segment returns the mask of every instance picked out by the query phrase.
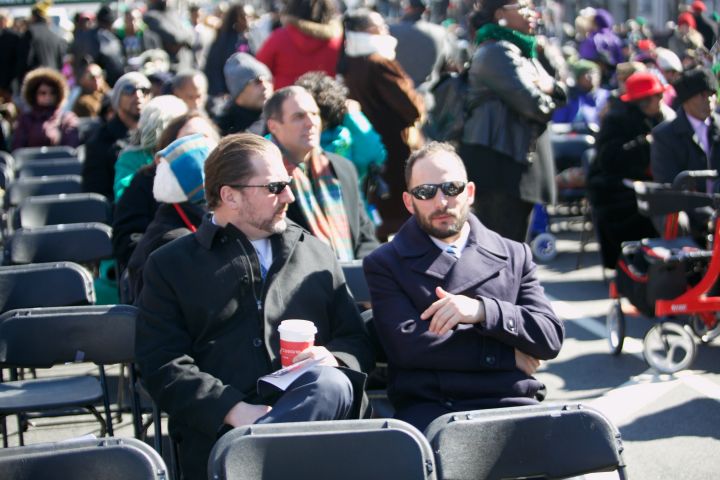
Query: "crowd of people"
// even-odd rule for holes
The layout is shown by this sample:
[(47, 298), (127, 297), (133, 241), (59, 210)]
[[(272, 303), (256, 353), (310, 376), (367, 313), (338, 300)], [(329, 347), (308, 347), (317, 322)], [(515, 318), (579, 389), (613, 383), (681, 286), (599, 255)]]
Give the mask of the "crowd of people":
[[(390, 1), (349, 6), (340, 0), (289, 0), (279, 3), (176, 7), (170, 0), (155, 0), (77, 13), (73, 32), (60, 32), (49, 22), (50, 0), (40, 0), (22, 21), (0, 10), (1, 149), (65, 145), (84, 149), (83, 188), (104, 195), (113, 206), (113, 245), (118, 279), (127, 271), (126, 300), (138, 305), (137, 358), (144, 384), (159, 407), (170, 415), (170, 433), (179, 448), (183, 478), (203, 478), (210, 449), (226, 428), (253, 423), (353, 418), (368, 414), (363, 390), (377, 353), (342, 275), (341, 263), (363, 260), (374, 312), (372, 327), (388, 361), (388, 394), (398, 417), (422, 429), (443, 412), (532, 404), (544, 398), (544, 386), (532, 376), (541, 361), (558, 355), (565, 329), (542, 292), (526, 240), (533, 206), (552, 203), (565, 172), (556, 172), (551, 141), (556, 126), (595, 136), (596, 157), (578, 173), (591, 201), (604, 266), (614, 268), (623, 241), (657, 236), (664, 220), (641, 217), (626, 179), (669, 182), (680, 170), (720, 168), (715, 54), (719, 25), (700, 0), (684, 8), (669, 29), (652, 30), (640, 17), (618, 25), (605, 9), (583, 9), (573, 24), (552, 30), (554, 9), (537, 10), (530, 0), (484, 0), (427, 4), (424, 0), (404, 0), (397, 12)], [(280, 367), (278, 323), (291, 317), (312, 320), (318, 329), (315, 345), (294, 359), (318, 361), (285, 391), (258, 391), (256, 379)], [(433, 138), (431, 125), (445, 106), (435, 99), (440, 84), (461, 77), (461, 125), (456, 138)], [(688, 230), (702, 228), (702, 212), (690, 212)]]

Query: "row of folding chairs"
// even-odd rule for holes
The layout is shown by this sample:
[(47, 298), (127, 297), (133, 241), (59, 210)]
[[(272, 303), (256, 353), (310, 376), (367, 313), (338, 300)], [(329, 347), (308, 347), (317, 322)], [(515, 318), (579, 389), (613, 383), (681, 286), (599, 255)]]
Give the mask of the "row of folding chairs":
[(81, 175), (84, 156), (82, 149), (76, 149), (69, 147), (41, 147), (37, 148), (23, 148), (16, 150), (11, 154), (4, 152), (0, 152), (0, 188), (6, 189), (14, 180), (35, 177), (66, 175)]
[[(576, 404), (565, 404), (497, 409), (445, 415), (435, 420), (424, 434), (401, 420), (384, 419), (252, 425), (235, 429), (223, 436), (213, 448), (208, 465), (208, 478), (212, 480), (285, 480), (289, 478), (324, 480), (366, 480), (470, 480), (536, 478), (567, 478), (594, 472), (617, 471), (620, 478), (626, 478), (621, 436), (608, 420), (596, 410)], [(0, 450), (0, 479), (52, 478), (54, 472), (63, 472), (64, 477), (78, 479), (146, 480), (167, 479), (168, 470), (161, 457), (144, 443), (129, 439), (104, 439), (29, 446)]]

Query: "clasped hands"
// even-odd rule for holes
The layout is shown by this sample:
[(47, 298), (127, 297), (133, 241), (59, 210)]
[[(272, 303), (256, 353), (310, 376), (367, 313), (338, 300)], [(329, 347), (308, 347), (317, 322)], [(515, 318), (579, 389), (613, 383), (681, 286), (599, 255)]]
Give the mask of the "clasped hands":
[[(257, 405), (244, 402), (238, 402), (228, 412), (224, 418), (224, 423), (236, 427), (253, 424), (259, 419), (271, 411), (273, 407), (266, 405)], [(312, 346), (299, 353), (293, 360), (293, 364), (308, 359), (312, 359), (319, 360), (318, 365), (332, 366), (334, 367), (338, 366), (337, 360), (324, 346)]]
[[(428, 331), (439, 336), (444, 335), (459, 324), (474, 324), (483, 323), (486, 318), (485, 306), (483, 301), (471, 298), (464, 295), (457, 295), (446, 292), (443, 288), (438, 286), (435, 291), (438, 299), (420, 315), (420, 320), (430, 320)], [(540, 365), (539, 360), (515, 348), (515, 359), (517, 368), (530, 376), (534, 374)]]

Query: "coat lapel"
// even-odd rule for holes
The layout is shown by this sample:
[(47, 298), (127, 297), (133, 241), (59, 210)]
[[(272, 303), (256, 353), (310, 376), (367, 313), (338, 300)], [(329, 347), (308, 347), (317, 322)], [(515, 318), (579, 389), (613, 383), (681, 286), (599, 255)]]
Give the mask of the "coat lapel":
[(506, 267), (508, 258), (506, 251), (497, 235), (484, 227), (472, 213), (468, 218), (471, 228), (468, 242), (459, 260), (439, 249), (432, 241), (426, 233), (421, 230), (414, 217), (408, 220), (392, 242), (398, 254), (408, 259), (411, 269), (420, 274), (429, 276), (444, 281), (445, 289), (451, 293), (461, 293), (485, 281)]

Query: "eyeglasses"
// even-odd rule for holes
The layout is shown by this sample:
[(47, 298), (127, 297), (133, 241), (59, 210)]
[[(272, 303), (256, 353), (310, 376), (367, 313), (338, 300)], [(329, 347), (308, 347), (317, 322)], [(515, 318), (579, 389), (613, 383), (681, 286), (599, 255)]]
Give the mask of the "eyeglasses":
[(439, 188), (445, 196), (454, 197), (462, 193), (468, 183), (464, 181), (454, 181), (452, 182), (446, 182), (439, 184), (423, 184), (413, 188), (409, 191), (417, 200), (428, 200), (434, 198)]
[(231, 184), (227, 184), (227, 186), (237, 189), (244, 188), (265, 188), (272, 194), (279, 194), (284, 191), (286, 187), (290, 185), (291, 181), (278, 181), (276, 182), (271, 182), (267, 184), (261, 185), (249, 185)]
[(136, 91), (140, 91), (143, 95), (147, 95), (150, 93), (150, 89), (145, 87), (139, 87), (131, 84), (127, 84), (122, 87), (121, 92), (124, 95), (130, 95), (135, 94)]

